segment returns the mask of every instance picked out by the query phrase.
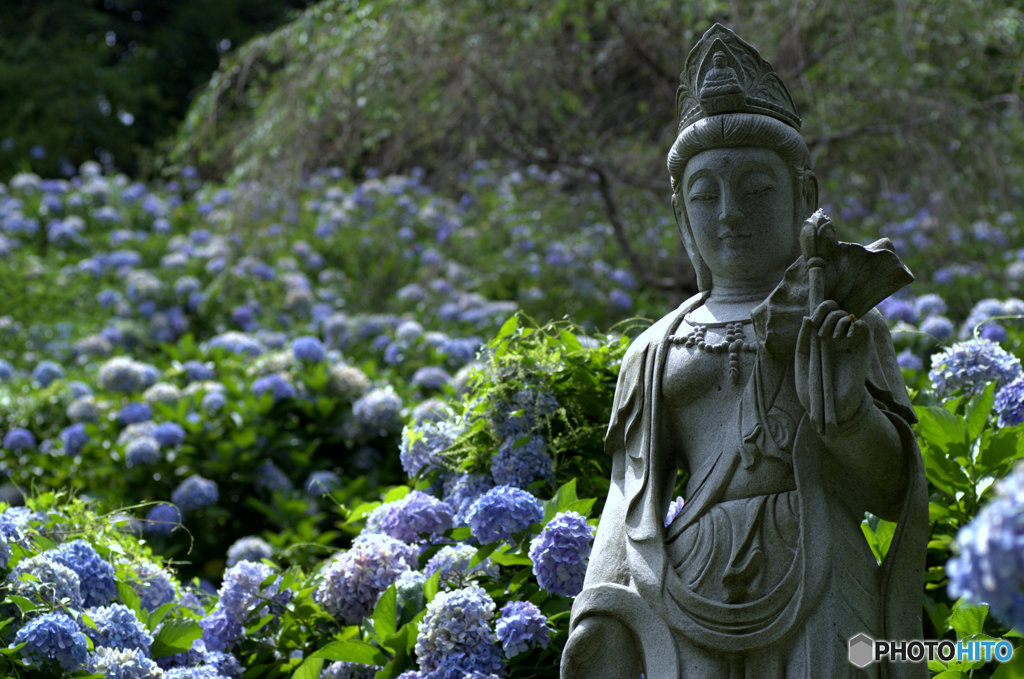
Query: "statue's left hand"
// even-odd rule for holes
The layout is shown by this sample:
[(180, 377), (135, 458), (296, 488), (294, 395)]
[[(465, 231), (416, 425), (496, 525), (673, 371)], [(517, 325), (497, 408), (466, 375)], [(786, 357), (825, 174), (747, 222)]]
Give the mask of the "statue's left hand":
[(869, 358), (870, 330), (865, 321), (853, 317), (832, 300), (824, 300), (810, 316), (803, 319), (797, 342), (795, 361), (796, 386), (798, 397), (821, 434), (828, 436), (847, 423), (858, 413), (863, 401)]

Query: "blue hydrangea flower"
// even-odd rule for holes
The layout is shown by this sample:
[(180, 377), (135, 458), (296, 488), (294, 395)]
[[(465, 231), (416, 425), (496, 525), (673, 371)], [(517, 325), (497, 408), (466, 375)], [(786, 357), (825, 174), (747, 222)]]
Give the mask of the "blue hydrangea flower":
[(456, 525), (466, 525), (468, 513), (475, 501), (494, 486), (492, 477), (488, 474), (461, 473), (456, 475), (452, 475), (445, 478), (443, 499), (451, 505), (456, 511), (455, 518)]
[(911, 371), (919, 371), (923, 369), (923, 362), (919, 356), (909, 349), (905, 349), (897, 355), (897, 363), (900, 368)]
[(163, 672), (156, 663), (140, 650), (132, 648), (127, 649), (98, 646), (89, 659), (89, 672), (100, 674), (107, 679), (156, 679), (164, 676)]
[(386, 387), (373, 389), (362, 396), (353, 403), (353, 414), (356, 419), (365, 429), (376, 434), (384, 435), (397, 430), (401, 427), (401, 415), (402, 403), (401, 399), (390, 386)]
[(118, 423), (123, 426), (144, 422), (152, 420), (152, 409), (148, 404), (141, 402), (129, 402), (122, 407), (117, 416)]
[(427, 606), (425, 615), (419, 625), (415, 649), (421, 670), (426, 673), (437, 672), (444, 676), (451, 672), (471, 673), (478, 672), (485, 674), (502, 671), (504, 666), (495, 636), (490, 627), (496, 604), (480, 586), (472, 585), (465, 588), (439, 593)]
[(879, 303), (877, 307), (887, 320), (892, 322), (899, 321), (903, 321), (910, 324), (915, 324), (918, 320), (918, 313), (915, 309), (913, 302), (900, 298), (889, 297)]
[(969, 313), (961, 328), (961, 337), (966, 338), (972, 337), (977, 329), (983, 333), (985, 328), (992, 325), (998, 325), (991, 322), (985, 322), (997, 317), (1012, 314), (1016, 306), (1008, 300), (1005, 301), (993, 298), (986, 298), (976, 303)]
[(145, 466), (155, 463), (161, 459), (160, 446), (157, 440), (151, 436), (139, 436), (130, 438), (125, 447), (125, 461), (128, 467)]
[(229, 679), (226, 675), (222, 674), (215, 666), (205, 664), (197, 666), (172, 668), (164, 673), (163, 679)]
[(73, 422), (95, 422), (98, 418), (98, 412), (95, 399), (90, 396), (84, 396), (76, 399), (69, 404), (66, 411), (69, 420)]
[(154, 535), (166, 536), (170, 535), (181, 527), (182, 523), (182, 514), (179, 508), (173, 504), (167, 503), (161, 503), (153, 506), (147, 513), (144, 526), (145, 532)]
[(155, 383), (158, 373), (155, 368), (137, 361), (129, 357), (119, 356), (107, 360), (101, 367), (98, 374), (98, 380), (101, 388), (110, 391), (125, 393), (140, 393)]
[(223, 610), (228, 619), (242, 627), (250, 615), (257, 611), (262, 615), (269, 613), (276, 614), (280, 612), (280, 605), (285, 603), (290, 599), (291, 591), (287, 589), (280, 591), (280, 577), (266, 585), (262, 584), (274, 575), (273, 569), (265, 563), (250, 561), (241, 561), (226, 569), (221, 587), (218, 592), (219, 597), (218, 608)]
[(205, 648), (214, 651), (224, 652), (233, 647), (242, 634), (243, 630), (242, 623), (224, 609), (218, 606), (208, 615), (202, 618), (199, 623), (202, 630), (202, 638)]
[(56, 380), (64, 377), (65, 372), (62, 366), (55, 362), (50, 360), (41, 360), (33, 369), (31, 375), (32, 380), (40, 387), (44, 388), (48, 386)]
[(423, 569), (424, 576), (429, 577), (436, 573), (440, 573), (440, 581), (447, 589), (464, 586), (470, 579), (480, 576), (497, 578), (499, 571), (498, 567), (488, 559), (484, 559), (472, 567), (470, 565), (477, 552), (477, 548), (465, 543), (446, 545), (429, 559)]
[(10, 362), (0, 358), (0, 382), (10, 380), (14, 375), (14, 369)]
[(491, 472), (496, 484), (525, 488), (537, 480), (548, 481), (554, 479), (553, 461), (547, 450), (547, 445), (543, 437), (535, 435), (525, 439), (506, 439), (501, 445), (498, 452), (491, 458)]
[(970, 394), (979, 392), (989, 381), (994, 381), (1000, 386), (1016, 378), (1022, 373), (1020, 360), (1007, 352), (997, 344), (985, 339), (971, 339), (966, 341), (958, 342), (931, 357), (932, 366), (929, 375), (937, 394), (942, 398), (948, 397), (962, 390)]
[(403, 571), (417, 569), (417, 549), (385, 534), (362, 534), (348, 551), (332, 560), (322, 571), (320, 583), (313, 597), (329, 614), (347, 624), (358, 624), (372, 609), (379, 595), (393, 583)]
[(64, 670), (70, 672), (85, 668), (89, 660), (87, 639), (80, 629), (78, 624), (62, 611), (44, 614), (32, 619), (19, 630), (14, 639), (14, 645), (27, 644), (19, 651), (28, 663), (39, 666), (51, 667), (55, 664)]
[(200, 404), (203, 411), (208, 415), (212, 415), (220, 412), (226, 404), (227, 401), (225, 393), (217, 388), (206, 393), (202, 396)]
[(920, 331), (934, 338), (940, 342), (944, 342), (952, 338), (955, 332), (955, 328), (950, 320), (944, 316), (938, 315), (926, 317), (920, 325)]
[(216, 483), (197, 474), (193, 474), (180, 483), (172, 492), (171, 501), (184, 512), (195, 511), (216, 504), (219, 498), (218, 487)]
[(110, 603), (117, 595), (117, 590), (114, 567), (98, 554), (90, 543), (82, 539), (76, 539), (44, 553), (53, 561), (65, 566), (75, 572), (80, 582), (80, 589), (85, 606), (101, 606)]
[[(12, 593), (42, 604), (53, 607), (63, 601), (72, 608), (81, 608), (83, 604), (79, 577), (72, 569), (51, 559), (47, 553), (22, 559), (7, 576), (5, 584)], [(32, 578), (21, 578), (27, 574)]]
[(451, 382), (451, 375), (445, 370), (438, 366), (425, 366), (418, 369), (413, 375), (411, 382), (413, 386), (430, 390), (439, 390), (443, 388)]
[(940, 295), (932, 293), (928, 293), (917, 298), (914, 302), (914, 306), (915, 310), (921, 318), (927, 318), (946, 314), (947, 310), (947, 305), (944, 299)]
[(135, 649), (143, 652), (147, 655), (154, 639), (132, 609), (120, 603), (116, 603), (106, 606), (89, 608), (86, 612), (96, 627), (84, 626), (84, 631), (93, 641), (95, 646), (122, 649)]
[(206, 343), (206, 348), (210, 350), (217, 349), (222, 349), (230, 353), (250, 356), (255, 357), (263, 353), (264, 349), (263, 345), (256, 339), (243, 333), (235, 331), (229, 331), (215, 336)]
[(504, 650), (506, 658), (511, 658), (538, 647), (545, 649), (548, 645), (551, 628), (546, 617), (536, 605), (527, 601), (509, 601), (501, 610), (496, 626), (496, 635)]
[(359, 663), (340, 661), (336, 661), (331, 663), (322, 670), (320, 675), (320, 679), (373, 679), (380, 666), (372, 666)]
[(316, 497), (329, 494), (341, 485), (341, 479), (337, 474), (328, 470), (320, 470), (310, 474), (304, 485), (305, 490), (307, 494)]
[(150, 613), (161, 606), (174, 600), (176, 595), (175, 587), (169, 575), (156, 564), (148, 561), (142, 561), (134, 565), (134, 574), (128, 579), (128, 583), (139, 596), (143, 607)]
[(543, 508), (538, 499), (525, 490), (508, 486), (496, 486), (479, 497), (470, 508), (467, 515), (467, 522), (474, 538), (481, 544), (488, 544), (508, 539), (514, 533), (526, 530), (532, 524), (543, 519)]
[(311, 336), (303, 336), (297, 338), (292, 341), (291, 346), (293, 356), (298, 360), (306, 362), (317, 363), (324, 361), (326, 358), (326, 349), (322, 342), (317, 337)]
[(994, 406), (998, 416), (997, 424), (1001, 427), (1017, 425), (1024, 421), (1024, 374), (1007, 383), (997, 392)]
[(36, 438), (30, 430), (20, 427), (12, 427), (5, 435), (3, 439), (3, 448), (9, 451), (30, 450), (36, 448)]
[(59, 437), (62, 443), (65, 453), (69, 455), (77, 455), (89, 440), (89, 436), (85, 429), (84, 423), (79, 422), (66, 427), (60, 432)]
[(418, 542), (423, 535), (436, 536), (452, 528), (454, 511), (447, 503), (421, 491), (413, 490), (402, 499), (382, 505), (374, 512), (375, 524), (380, 530), (396, 539), (409, 543)]
[(449, 420), (419, 422), (403, 427), (400, 449), (400, 460), (403, 468), (409, 477), (413, 478), (434, 470), (443, 468), (443, 463), (440, 456), (454, 441), (461, 432), (461, 427)]
[(958, 555), (948, 561), (946, 567), (949, 578), (949, 595), (955, 599), (963, 596), (976, 603), (987, 603), (992, 614), (1008, 625), (1017, 628), (1024, 626), (1024, 466), (1018, 465), (1006, 478), (997, 483), (995, 497), (983, 507), (969, 524), (960, 529), (956, 541)]
[(271, 491), (284, 491), (291, 490), (293, 487), (291, 480), (273, 461), (267, 460), (259, 465), (256, 470), (256, 485)]
[(160, 447), (171, 447), (179, 445), (184, 442), (186, 434), (182, 426), (174, 422), (164, 422), (157, 425), (154, 429), (152, 435)]
[(263, 539), (256, 536), (247, 536), (235, 541), (229, 548), (227, 552), (227, 566), (231, 567), (243, 561), (251, 561), (258, 562), (262, 560), (271, 558), (273, 554), (273, 549), (271, 545)]
[(570, 511), (557, 514), (531, 542), (529, 555), (533, 563), (533, 572), (540, 586), (550, 592), (566, 596), (575, 596), (581, 591), (593, 540), (594, 530), (579, 513)]
[(559, 405), (556, 398), (548, 392), (528, 387), (519, 390), (506, 402), (495, 404), (489, 412), (488, 416), (500, 440), (515, 440), (531, 434), (541, 426), (543, 418), (558, 409)]
[(0, 531), (0, 570), (6, 570), (10, 555), (10, 548), (8, 544), (8, 537)]
[(678, 495), (670, 504), (666, 513), (666, 517), (664, 521), (664, 526), (667, 527), (672, 523), (682, 510), (685, 503), (684, 498)]
[(273, 373), (258, 378), (253, 381), (251, 388), (253, 394), (258, 397), (266, 393), (270, 393), (274, 402), (279, 402), (283, 400), (294, 398), (298, 395), (295, 388), (284, 375), (277, 373)]

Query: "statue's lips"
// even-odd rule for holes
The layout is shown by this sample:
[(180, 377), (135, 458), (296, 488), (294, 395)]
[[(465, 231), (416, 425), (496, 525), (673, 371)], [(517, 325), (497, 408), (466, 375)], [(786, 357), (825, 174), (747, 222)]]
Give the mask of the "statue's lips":
[(728, 233), (723, 233), (718, 236), (720, 240), (725, 241), (744, 241), (749, 240), (752, 236), (752, 234), (744, 233), (734, 233), (730, 232)]

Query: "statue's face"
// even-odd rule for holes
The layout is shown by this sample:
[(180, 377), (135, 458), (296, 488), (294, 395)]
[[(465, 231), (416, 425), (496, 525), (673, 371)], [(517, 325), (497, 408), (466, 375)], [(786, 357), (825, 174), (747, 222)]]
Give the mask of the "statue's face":
[(798, 252), (794, 213), (794, 188), (791, 168), (773, 150), (751, 147), (706, 150), (688, 160), (682, 180), (684, 204), (694, 242), (714, 278), (724, 276), (734, 280), (758, 282), (779, 280)]

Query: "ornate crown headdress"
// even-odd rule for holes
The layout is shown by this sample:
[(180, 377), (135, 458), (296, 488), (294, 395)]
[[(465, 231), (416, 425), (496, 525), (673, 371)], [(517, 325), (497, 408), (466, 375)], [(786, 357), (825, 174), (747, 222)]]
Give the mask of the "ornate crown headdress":
[(721, 113), (752, 113), (770, 116), (799, 130), (802, 122), (787, 88), (768, 62), (762, 58), (755, 48), (745, 42), (729, 29), (719, 24), (714, 24), (690, 51), (682, 72), (676, 98), (676, 108), (679, 119), (679, 131), (700, 119)]

